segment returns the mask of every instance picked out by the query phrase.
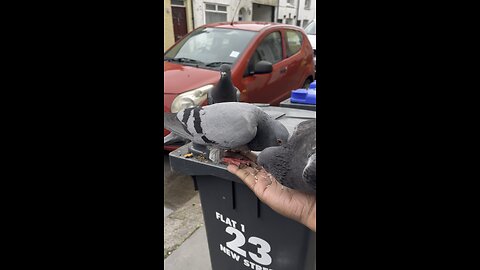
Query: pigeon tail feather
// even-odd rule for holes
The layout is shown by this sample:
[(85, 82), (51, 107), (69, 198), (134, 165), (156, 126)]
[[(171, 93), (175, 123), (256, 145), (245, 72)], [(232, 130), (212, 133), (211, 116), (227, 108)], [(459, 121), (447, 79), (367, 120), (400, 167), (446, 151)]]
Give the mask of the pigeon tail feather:
[(193, 140), (193, 136), (187, 132), (186, 128), (180, 120), (178, 120), (177, 115), (176, 113), (172, 113), (164, 112), (164, 128), (181, 137), (189, 140)]

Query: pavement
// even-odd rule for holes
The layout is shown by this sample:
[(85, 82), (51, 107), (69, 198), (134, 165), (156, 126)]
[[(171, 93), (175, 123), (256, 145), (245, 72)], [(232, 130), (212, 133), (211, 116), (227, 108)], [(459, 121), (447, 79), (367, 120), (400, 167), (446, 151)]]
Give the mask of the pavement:
[[(207, 239), (205, 227), (202, 226), (193, 234), (177, 249), (168, 257), (164, 261), (164, 269), (167, 270), (187, 269), (204, 270), (212, 270), (210, 260), (210, 256), (207, 244)], [(193, 265), (196, 268), (192, 268)]]
[(210, 256), (208, 249), (208, 245), (199, 195), (194, 189), (193, 180), (190, 176), (180, 174), (171, 170), (167, 152), (164, 155), (164, 269), (169, 270), (179, 270), (192, 269), (193, 264), (196, 270), (211, 270)]

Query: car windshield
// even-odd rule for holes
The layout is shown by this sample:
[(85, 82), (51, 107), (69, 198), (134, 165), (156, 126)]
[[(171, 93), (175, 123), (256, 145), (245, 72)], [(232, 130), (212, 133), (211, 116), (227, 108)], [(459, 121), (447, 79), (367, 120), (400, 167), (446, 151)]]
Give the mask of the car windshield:
[(315, 21), (311, 22), (305, 29), (305, 32), (309, 35), (316, 35), (316, 22)]
[(164, 54), (164, 61), (174, 61), (182, 64), (208, 68), (219, 69), (220, 65), (225, 64), (234, 64), (243, 52), (248, 44), (258, 32), (234, 29), (210, 28), (201, 28), (196, 30)]

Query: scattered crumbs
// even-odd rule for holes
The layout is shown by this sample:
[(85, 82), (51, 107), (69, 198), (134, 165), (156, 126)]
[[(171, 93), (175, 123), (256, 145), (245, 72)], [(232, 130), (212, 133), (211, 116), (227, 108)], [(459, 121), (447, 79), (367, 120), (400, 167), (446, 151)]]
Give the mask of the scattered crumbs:
[(196, 159), (203, 162), (206, 162), (208, 160), (202, 155), (198, 155), (200, 156), (196, 156)]
[(189, 158), (193, 157), (193, 154), (192, 153), (188, 153), (186, 154), (182, 157)]

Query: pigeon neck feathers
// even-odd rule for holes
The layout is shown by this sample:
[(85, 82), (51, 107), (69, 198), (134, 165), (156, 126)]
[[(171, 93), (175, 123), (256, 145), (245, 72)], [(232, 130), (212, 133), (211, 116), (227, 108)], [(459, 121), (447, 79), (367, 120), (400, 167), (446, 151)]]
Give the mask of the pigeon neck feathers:
[(280, 146), (267, 148), (260, 153), (257, 159), (259, 165), (264, 167), (270, 173), (282, 184), (290, 188), (306, 192), (316, 192), (316, 125), (316, 120), (310, 120), (302, 122), (298, 125), (287, 143)]
[(262, 154), (258, 156), (258, 164), (262, 166), (278, 180), (282, 182), (287, 178), (287, 172), (290, 171), (290, 159), (292, 155), (291, 150), (283, 145), (278, 147), (271, 147), (264, 150), (260, 153)]
[(232, 102), (237, 100), (236, 95), (236, 90), (237, 90), (234, 86), (229, 76), (227, 74), (225, 77), (221, 77), (218, 83), (213, 88), (211, 93), (215, 103), (222, 102)]
[(257, 119), (257, 132), (255, 137), (248, 145), (251, 150), (256, 151), (261, 151), (268, 147), (276, 146), (280, 145), (288, 140), (288, 132), (286, 128), (279, 122), (271, 117), (269, 115), (259, 108), (256, 112), (258, 114)]

